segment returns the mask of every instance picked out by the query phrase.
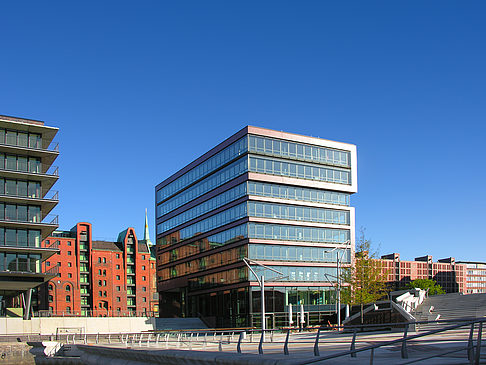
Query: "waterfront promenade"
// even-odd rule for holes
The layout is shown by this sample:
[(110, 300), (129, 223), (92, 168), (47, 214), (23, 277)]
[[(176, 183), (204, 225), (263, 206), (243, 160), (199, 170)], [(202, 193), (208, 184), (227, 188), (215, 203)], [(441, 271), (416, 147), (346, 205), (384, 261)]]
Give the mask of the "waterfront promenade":
[[(314, 356), (315, 333), (309, 332), (291, 334), (288, 345), (288, 355), (283, 354), (286, 334), (275, 334), (272, 338), (267, 334), (267, 341), (262, 345), (263, 354), (259, 354), (259, 335), (248, 336), (240, 344), (241, 353), (237, 352), (238, 336), (207, 336), (170, 338), (166, 341), (162, 338), (157, 342), (154, 336), (142, 338), (133, 337), (126, 340), (109, 339), (111, 343), (70, 344), (64, 355), (78, 355), (83, 364), (110, 364), (129, 363), (133, 365), (151, 363), (182, 364), (305, 364), (315, 363), (320, 364), (407, 364), (422, 359), (419, 363), (430, 364), (468, 364), (467, 350), (469, 330), (462, 329), (428, 336), (420, 339), (407, 341), (406, 348), (407, 358), (402, 358), (402, 343), (375, 348), (372, 355), (370, 350), (358, 352), (354, 358), (348, 355), (331, 359), (324, 359), (328, 356), (348, 351), (354, 334), (339, 334), (335, 332), (322, 333), (320, 337), (319, 356)], [(357, 350), (377, 344), (403, 338), (403, 333), (382, 332), (358, 334), (355, 344)], [(452, 352), (443, 356), (426, 359), (424, 358)], [(485, 362), (486, 357), (479, 356)]]

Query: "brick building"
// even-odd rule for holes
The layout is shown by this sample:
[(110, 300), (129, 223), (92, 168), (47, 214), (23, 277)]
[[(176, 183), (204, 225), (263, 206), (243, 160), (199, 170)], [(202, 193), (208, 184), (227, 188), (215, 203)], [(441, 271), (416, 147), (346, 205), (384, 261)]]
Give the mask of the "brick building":
[(412, 281), (418, 279), (431, 279), (437, 282), (447, 293), (466, 293), (466, 265), (461, 263), (456, 263), (454, 258), (441, 259), (433, 263), (432, 256), (428, 255), (416, 258), (412, 261), (400, 260), (400, 256), (397, 252), (392, 254), (385, 255), (380, 258), (388, 275), (388, 281), (393, 289), (397, 289), (402, 288)]
[(42, 242), (43, 247), (48, 247), (54, 243), (59, 248), (59, 252), (43, 263), (46, 270), (55, 265), (59, 265), (59, 276), (39, 287), (34, 298), (34, 311), (42, 315), (81, 315), (104, 316), (153, 315), (153, 311), (159, 309), (154, 304), (159, 300), (155, 295), (155, 256), (151, 253), (150, 238), (138, 241), (134, 228), (129, 228), (120, 233), (116, 242), (92, 240), (92, 224), (83, 222), (77, 224), (69, 231), (56, 231)]
[(461, 261), (457, 263), (466, 265), (467, 270), (466, 279), (466, 293), (469, 294), (482, 293), (486, 293), (486, 262)]

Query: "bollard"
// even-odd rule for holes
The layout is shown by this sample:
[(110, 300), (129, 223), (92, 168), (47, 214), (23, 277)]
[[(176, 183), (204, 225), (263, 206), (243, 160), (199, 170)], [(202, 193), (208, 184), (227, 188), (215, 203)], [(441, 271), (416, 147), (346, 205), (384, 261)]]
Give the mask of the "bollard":
[(158, 346), (160, 334), (157, 334), (156, 339), (156, 346)]
[(109, 334), (108, 337), (108, 343), (111, 344), (111, 334)]
[(273, 342), (274, 331), (272, 329), (271, 334), (271, 336), (270, 341)]
[(404, 331), (403, 342), (402, 341), (401, 353), (401, 357), (405, 359), (409, 358), (408, 357), (408, 353), (406, 345), (406, 341), (409, 325), (410, 324), (406, 324)]
[(373, 365), (374, 357), (374, 348), (371, 349), (370, 360), (370, 365)]
[(166, 345), (166, 349), (168, 349), (168, 345), (169, 333), (166, 333), (165, 337)]
[(149, 334), (147, 340), (147, 347), (151, 346), (150, 345), (151, 334)]
[(286, 338), (284, 346), (284, 355), (289, 355), (288, 346), (290, 332), (290, 328), (289, 330), (288, 328)]
[(142, 340), (143, 334), (140, 334), (139, 343), (139, 347), (143, 346), (142, 345)]
[(320, 327), (317, 332), (314, 347), (314, 356), (320, 356), (319, 347)]
[(96, 344), (100, 343), (99, 342), (99, 331), (96, 336)]
[[(354, 351), (356, 349), (355, 346), (356, 338), (357, 334), (357, 330), (355, 329), (353, 334), (352, 343), (351, 341), (350, 351)], [(352, 352), (351, 355), (351, 357), (357, 357), (357, 353), (356, 352)]]
[(220, 338), (219, 342), (218, 351), (221, 352), (222, 352), (222, 339)]

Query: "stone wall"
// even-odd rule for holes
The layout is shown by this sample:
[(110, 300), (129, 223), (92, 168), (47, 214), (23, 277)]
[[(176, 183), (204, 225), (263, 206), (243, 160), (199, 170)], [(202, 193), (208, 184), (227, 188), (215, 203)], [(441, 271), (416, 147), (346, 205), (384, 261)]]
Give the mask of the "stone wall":
[(49, 335), (58, 333), (83, 333), (92, 334), (101, 333), (105, 334), (112, 333), (123, 333), (147, 331), (155, 329), (155, 318), (151, 317), (50, 317), (48, 318), (33, 318), (30, 320), (24, 320), (21, 318), (0, 318), (0, 335), (10, 335), (33, 334)]

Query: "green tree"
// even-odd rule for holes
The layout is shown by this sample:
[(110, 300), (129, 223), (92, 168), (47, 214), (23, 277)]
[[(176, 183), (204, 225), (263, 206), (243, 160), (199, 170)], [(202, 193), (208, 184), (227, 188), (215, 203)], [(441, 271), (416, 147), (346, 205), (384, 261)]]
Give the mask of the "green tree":
[(372, 251), (372, 244), (371, 240), (367, 239), (365, 235), (365, 231), (362, 227), (356, 243), (354, 265), (343, 270), (342, 281), (348, 284), (341, 292), (341, 300), (345, 303), (352, 305), (361, 305), (361, 311), (365, 304), (371, 303), (381, 299), (388, 292), (386, 279), (388, 273), (382, 261), (378, 259), (378, 255), (376, 251)]
[(441, 286), (435, 281), (431, 279), (417, 279), (407, 284), (406, 288), (410, 289), (417, 288), (428, 290), (429, 295), (432, 295), (445, 294), (445, 292)]

